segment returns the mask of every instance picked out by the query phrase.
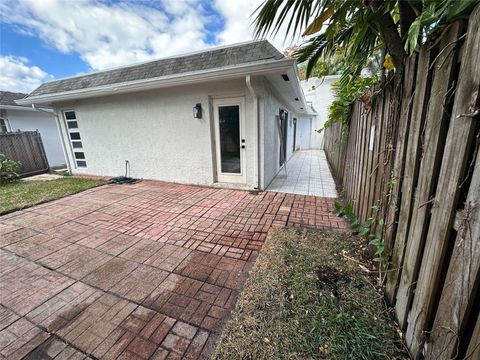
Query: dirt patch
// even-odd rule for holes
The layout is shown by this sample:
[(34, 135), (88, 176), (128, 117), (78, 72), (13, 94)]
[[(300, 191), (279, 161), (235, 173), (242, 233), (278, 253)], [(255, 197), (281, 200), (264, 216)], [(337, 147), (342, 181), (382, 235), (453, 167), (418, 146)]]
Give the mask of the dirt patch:
[(316, 268), (316, 273), (318, 280), (318, 285), (320, 290), (326, 291), (330, 291), (333, 296), (339, 300), (341, 300), (345, 290), (345, 285), (350, 281), (350, 277), (337, 269), (327, 265), (323, 265)]

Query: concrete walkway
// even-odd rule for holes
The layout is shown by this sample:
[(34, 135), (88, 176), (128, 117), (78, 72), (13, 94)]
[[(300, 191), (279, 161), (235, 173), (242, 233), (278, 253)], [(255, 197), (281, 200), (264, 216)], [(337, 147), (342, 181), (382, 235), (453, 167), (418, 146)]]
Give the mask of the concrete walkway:
[(21, 180), (25, 181), (49, 181), (58, 179), (64, 177), (60, 175), (52, 173), (46, 173), (44, 174), (35, 175), (27, 177), (26, 177)]
[(282, 169), (267, 188), (267, 191), (270, 191), (303, 195), (311, 195), (323, 197), (334, 198), (338, 196), (333, 178), (330, 172), (324, 151), (322, 150), (304, 150), (302, 151), (296, 151), (286, 165), (287, 173)]
[(268, 192), (252, 193), (245, 191), (219, 189), (155, 182), (142, 181), (131, 185), (107, 185), (0, 217), (0, 358), (13, 359), (184, 359), (206, 358), (210, 354), (270, 228), (274, 226), (288, 226), (320, 229), (345, 228), (344, 222), (331, 214), (333, 199)]

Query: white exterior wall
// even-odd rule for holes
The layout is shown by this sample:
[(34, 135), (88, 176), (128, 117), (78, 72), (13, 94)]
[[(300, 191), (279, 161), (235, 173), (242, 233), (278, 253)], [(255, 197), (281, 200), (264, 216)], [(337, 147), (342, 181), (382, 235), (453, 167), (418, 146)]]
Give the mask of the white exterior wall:
[(277, 117), (280, 109), (284, 109), (289, 112), (289, 118), (287, 128), (287, 162), (293, 153), (293, 118), (298, 116), (291, 111), (279, 98), (269, 83), (265, 80), (262, 95), (262, 104), (261, 111), (263, 131), (263, 149), (264, 153), (263, 166), (264, 179), (262, 188), (266, 188), (280, 170), (279, 162), (280, 152), (280, 136), (277, 124)]
[(294, 145), (294, 131), (293, 118), (297, 118), (298, 120), (298, 116), (294, 113), (289, 111), (288, 123), (287, 128), (287, 143), (286, 160), (288, 161), (293, 154), (294, 150), (295, 152)]
[(14, 110), (8, 109), (6, 117), (8, 121), (11, 131), (15, 131), (19, 130), (24, 131), (32, 131), (39, 130), (50, 167), (60, 167), (65, 166), (66, 163), (57, 126), (55, 116), (41, 111), (34, 111), (29, 109), (23, 110)]
[[(258, 182), (255, 174), (254, 127), (252, 108), (253, 101), (246, 87), (245, 78), (235, 80), (178, 87), (90, 99), (79, 100), (73, 103), (59, 103), (54, 106), (63, 120), (62, 111), (69, 110), (75, 111), (86, 160), (87, 168), (76, 168), (65, 126), (62, 119), (62, 131), (68, 151), (73, 174), (85, 174), (103, 176), (120, 176), (125, 174), (125, 160), (130, 161), (130, 177), (191, 184), (210, 185), (215, 182), (215, 163), (212, 103), (214, 98), (245, 97), (246, 143), (246, 188), (257, 188)], [(193, 119), (193, 108), (196, 103), (202, 103), (203, 119)]]
[(312, 124), (313, 120), (312, 117), (300, 117), (297, 121), (297, 133), (296, 150), (306, 150), (311, 148), (312, 138), (316, 134), (313, 134), (314, 130), (312, 128)]
[[(321, 78), (314, 77), (300, 82), (305, 95), (306, 100), (311, 103), (318, 115), (311, 117), (310, 145), (310, 149), (323, 149), (323, 132), (319, 133), (315, 130), (322, 129), (328, 118), (328, 109), (331, 103), (334, 99), (334, 94), (331, 87), (332, 83), (338, 80), (341, 77), (338, 75), (331, 76), (328, 76)], [(308, 121), (310, 118), (308, 117), (302, 119), (302, 121)], [(306, 125), (301, 128), (305, 131), (307, 131), (307, 127)], [(302, 133), (301, 137), (308, 137), (308, 135)]]

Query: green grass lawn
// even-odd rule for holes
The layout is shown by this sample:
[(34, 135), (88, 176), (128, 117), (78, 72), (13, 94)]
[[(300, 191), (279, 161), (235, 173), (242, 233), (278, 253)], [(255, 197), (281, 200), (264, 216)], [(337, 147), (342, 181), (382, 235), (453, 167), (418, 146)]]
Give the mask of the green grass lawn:
[(369, 277), (362, 272), (357, 263), (348, 260), (341, 254), (344, 249), (351, 257), (359, 248), (358, 240), (346, 234), (335, 233), (299, 232), (294, 230), (272, 229), (240, 297), (230, 320), (227, 324), (213, 357), (215, 359), (387, 359), (403, 357), (403, 345), (394, 325), (390, 319), (382, 298)]
[(68, 177), (47, 181), (20, 181), (12, 183), (0, 185), (0, 215), (17, 210), (48, 201), (58, 199), (71, 194), (77, 193), (90, 188), (105, 184), (105, 180)]

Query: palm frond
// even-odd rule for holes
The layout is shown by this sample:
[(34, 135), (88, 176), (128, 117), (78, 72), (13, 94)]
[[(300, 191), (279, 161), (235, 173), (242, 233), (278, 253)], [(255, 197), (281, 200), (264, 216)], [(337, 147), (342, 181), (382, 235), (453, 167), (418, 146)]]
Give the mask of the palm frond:
[(317, 16), (321, 9), (325, 7), (324, 3), (333, 2), (333, 0), (324, 0), (320, 1), (312, 0), (266, 0), (256, 11), (257, 14), (254, 21), (255, 25), (254, 33), (257, 38), (277, 34), (282, 25), (286, 23), (286, 36), (296, 37), (306, 27), (313, 16)]

